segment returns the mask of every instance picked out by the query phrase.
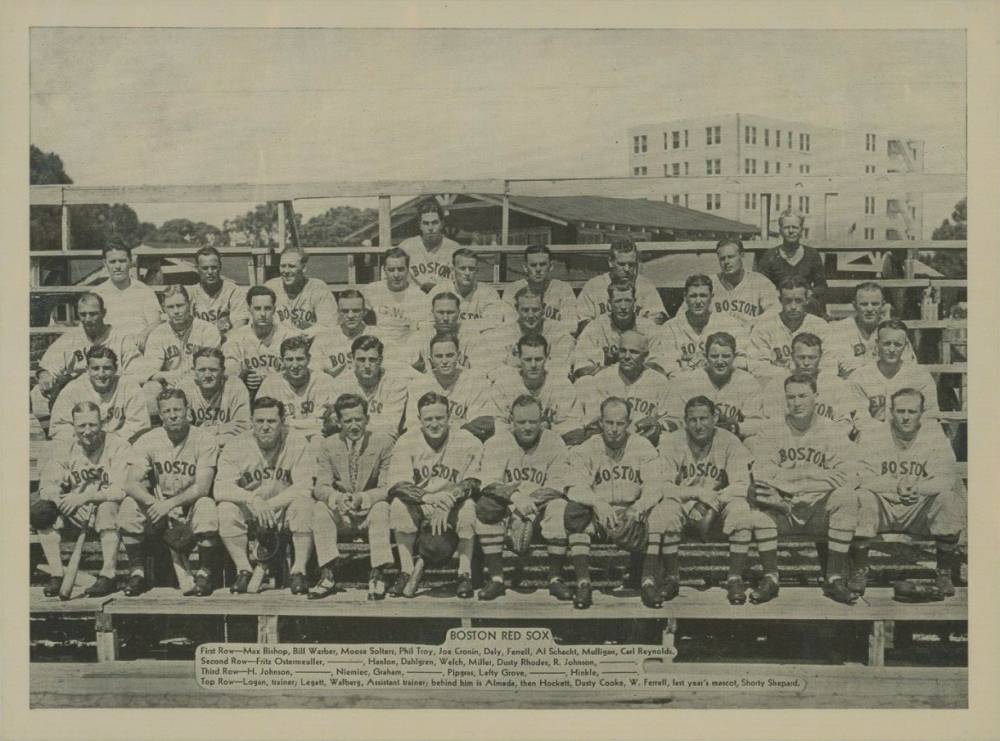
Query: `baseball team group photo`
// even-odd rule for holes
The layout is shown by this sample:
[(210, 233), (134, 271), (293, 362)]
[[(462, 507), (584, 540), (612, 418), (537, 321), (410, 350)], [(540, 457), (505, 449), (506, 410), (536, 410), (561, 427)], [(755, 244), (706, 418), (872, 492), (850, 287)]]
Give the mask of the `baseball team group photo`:
[[(621, 171), (607, 178), (574, 171), (485, 140), (471, 149), (438, 131), (401, 155), (397, 179), (335, 174), (291, 183), (284, 169), (249, 186), (181, 164), (160, 181), (73, 179), (82, 141), (55, 126), (61, 103), (39, 88), (31, 150), (30, 515), (32, 666), (164, 656), (189, 661), (202, 641), (268, 642), (442, 642), (442, 625), (547, 625), (565, 643), (663, 643), (682, 661), (846, 665), (862, 673), (854, 701), (864, 704), (865, 668), (940, 667), (948, 684), (936, 697), (928, 684), (883, 702), (962, 706), (968, 657), (967, 294), (965, 178), (945, 155), (965, 144), (924, 140), (939, 128), (916, 121), (908, 135), (873, 101), (866, 109), (878, 126), (769, 105), (765, 115), (734, 112), (746, 102), (677, 109), (667, 104), (608, 112)], [(280, 120), (280, 106), (243, 119), (237, 105), (188, 133), (193, 139), (234, 123), (231, 153), (252, 145), (251, 121)], [(87, 29), (36, 34), (40, 81), (66, 68), (60, 40), (81, 44)], [(271, 31), (276, 55), (332, 55), (317, 36)], [(426, 69), (402, 99), (434, 87), (446, 55), (433, 33)], [(171, 123), (148, 123), (174, 151), (186, 152), (178, 113)], [(139, 37), (103, 31), (128, 59), (144, 45)], [(404, 58), (422, 59), (420, 39), (390, 34)], [(518, 156), (559, 174), (518, 180)], [(233, 48), (251, 50), (263, 37), (229, 31)], [(55, 667), (45, 674), (51, 704), (63, 703)], [(336, 106), (328, 110), (351, 142), (359, 137)], [(594, 60), (616, 47), (595, 31)], [(819, 90), (833, 74), (807, 64)], [(415, 119), (371, 124), (401, 133)], [(481, 95), (457, 82), (446, 96)], [(350, 170), (364, 147), (339, 154)], [(913, 58), (923, 39), (901, 39)], [(247, 73), (217, 72), (224, 86)]]

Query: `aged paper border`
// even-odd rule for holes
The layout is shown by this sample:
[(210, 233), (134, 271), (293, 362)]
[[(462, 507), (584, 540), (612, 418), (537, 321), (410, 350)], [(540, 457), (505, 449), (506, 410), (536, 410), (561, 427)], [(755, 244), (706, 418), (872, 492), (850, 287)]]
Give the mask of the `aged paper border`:
[[(999, 269), (988, 253), (1000, 232), (998, 97), (1000, 90), (1000, 5), (988, 0), (927, 1), (719, 2), (460, 2), (387, 0), (377, 5), (339, 1), (151, 2), (88, 2), (0, 0), (0, 71), (3, 95), (0, 101), (3, 197), (0, 207), (4, 250), (3, 334), (2, 379), (5, 385), (5, 458), (14, 462), (5, 472), (6, 491), (0, 495), (3, 529), (2, 608), (0, 739), (265, 738), (611, 738), (906, 738), (1000, 738), (997, 634), (998, 582), (992, 568), (1000, 518), (1000, 498), (993, 492), (990, 458), (1000, 445), (991, 411), (1000, 408), (996, 386), (985, 381), (998, 359), (997, 335)], [(970, 540), (974, 548), (971, 597), (969, 710), (699, 711), (687, 710), (419, 711), (301, 710), (237, 711), (142, 710), (28, 711), (27, 558), (25, 539), (27, 468), (27, 396), (24, 392), (28, 267), (22, 248), (28, 243), (28, 208), (25, 172), (28, 137), (28, 28), (34, 25), (101, 26), (248, 26), (555, 28), (774, 28), (778, 44), (782, 29), (811, 28), (879, 29), (964, 28), (968, 43), (968, 162), (971, 252), (969, 301), (974, 307), (969, 327), (977, 368), (971, 379)]]

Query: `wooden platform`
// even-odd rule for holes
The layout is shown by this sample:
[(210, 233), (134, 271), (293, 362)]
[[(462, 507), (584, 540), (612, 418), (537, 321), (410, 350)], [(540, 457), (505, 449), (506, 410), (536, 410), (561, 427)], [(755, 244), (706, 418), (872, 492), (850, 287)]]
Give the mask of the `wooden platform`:
[[(968, 704), (968, 671), (964, 668), (865, 667), (855, 666), (768, 666), (775, 675), (802, 677), (806, 686), (802, 692), (777, 688), (764, 692), (680, 690), (666, 688), (637, 695), (628, 691), (610, 690), (588, 694), (551, 690), (436, 693), (429, 696), (425, 690), (306, 690), (290, 693), (235, 690), (204, 690), (196, 682), (193, 662), (144, 660), (109, 664), (67, 663), (32, 664), (30, 670), (30, 705), (32, 709), (52, 708), (203, 707), (233, 708), (256, 707), (281, 708), (575, 708), (798, 708), (965, 708)], [(762, 673), (760, 664), (711, 663), (697, 664), (670, 663), (670, 677), (714, 677), (729, 678)]]

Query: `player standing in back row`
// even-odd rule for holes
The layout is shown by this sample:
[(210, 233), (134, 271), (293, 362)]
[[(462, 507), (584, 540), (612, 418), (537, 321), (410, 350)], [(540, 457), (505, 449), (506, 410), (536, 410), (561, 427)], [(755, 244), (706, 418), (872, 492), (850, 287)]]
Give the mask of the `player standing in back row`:
[(577, 303), (580, 321), (589, 322), (610, 311), (608, 300), (608, 286), (613, 283), (627, 283), (635, 286), (636, 312), (638, 316), (651, 320), (658, 324), (662, 324), (668, 319), (658, 290), (653, 283), (639, 274), (640, 262), (636, 245), (630, 238), (613, 241), (609, 249), (608, 259), (609, 271), (589, 279), (579, 295)]
[(309, 254), (300, 248), (288, 247), (280, 254), (279, 261), (280, 276), (267, 281), (264, 285), (273, 291), (276, 297), (275, 313), (278, 321), (305, 332), (312, 337), (319, 329), (332, 330), (337, 324), (337, 309), (330, 289), (323, 280), (307, 277), (305, 272)]
[(451, 279), (453, 275), (453, 254), (461, 247), (458, 243), (444, 236), (445, 210), (433, 199), (422, 203), (417, 207), (420, 235), (403, 240), (398, 247), (408, 255), (411, 280), (426, 293), (431, 291), (433, 287)]
[(783, 243), (764, 252), (756, 262), (755, 270), (765, 276), (776, 286), (780, 287), (784, 281), (794, 277), (802, 280), (810, 292), (806, 311), (823, 318), (826, 312), (825, 291), (827, 286), (823, 258), (817, 250), (799, 243), (803, 234), (805, 218), (802, 214), (786, 210), (779, 218), (779, 227)]

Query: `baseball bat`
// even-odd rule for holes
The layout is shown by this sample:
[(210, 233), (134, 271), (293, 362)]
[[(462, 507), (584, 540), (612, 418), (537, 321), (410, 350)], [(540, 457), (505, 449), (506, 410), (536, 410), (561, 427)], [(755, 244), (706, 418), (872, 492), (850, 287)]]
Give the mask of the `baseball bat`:
[(64, 576), (59, 591), (59, 598), (64, 601), (70, 599), (76, 580), (82, 558), (82, 553), (88, 532), (94, 525), (96, 520), (97, 509), (96, 505), (88, 520), (81, 530), (76, 542), (75, 547), (65, 571)]
[(259, 561), (255, 566), (248, 587), (248, 593), (255, 594), (260, 592), (266, 573), (266, 568), (264, 564)]

